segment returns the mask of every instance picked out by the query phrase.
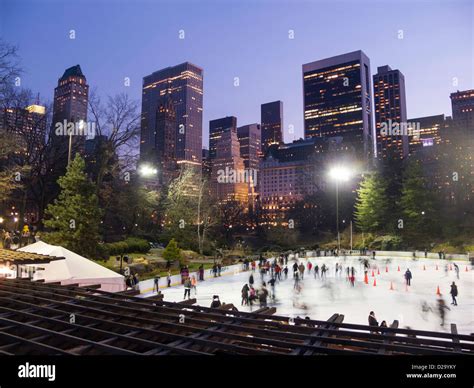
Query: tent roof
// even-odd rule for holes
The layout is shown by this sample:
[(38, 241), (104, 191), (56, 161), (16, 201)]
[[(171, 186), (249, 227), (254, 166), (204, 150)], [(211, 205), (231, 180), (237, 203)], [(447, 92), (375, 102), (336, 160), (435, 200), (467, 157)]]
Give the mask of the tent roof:
[(35, 253), (43, 255), (48, 255), (60, 257), (64, 257), (67, 266), (72, 278), (115, 278), (119, 277), (122, 278), (123, 276), (98, 264), (93, 261), (79, 255), (63, 247), (48, 244), (42, 241), (37, 242), (19, 249), (18, 251)]
[(63, 255), (58, 255), (44, 254), (46, 253), (39, 254), (39, 252), (33, 251), (16, 251), (5, 249), (0, 249), (0, 263), (9, 262), (15, 264), (25, 264), (48, 263), (52, 261), (64, 259)]

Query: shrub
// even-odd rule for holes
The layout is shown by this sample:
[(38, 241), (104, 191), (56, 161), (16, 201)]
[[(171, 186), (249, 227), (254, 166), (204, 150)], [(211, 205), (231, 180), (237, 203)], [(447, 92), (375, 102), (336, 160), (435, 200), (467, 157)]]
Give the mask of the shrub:
[(150, 247), (149, 243), (145, 240), (137, 238), (130, 237), (125, 240), (112, 243), (103, 244), (103, 249), (107, 251), (109, 255), (117, 255), (129, 253), (145, 253), (149, 251)]

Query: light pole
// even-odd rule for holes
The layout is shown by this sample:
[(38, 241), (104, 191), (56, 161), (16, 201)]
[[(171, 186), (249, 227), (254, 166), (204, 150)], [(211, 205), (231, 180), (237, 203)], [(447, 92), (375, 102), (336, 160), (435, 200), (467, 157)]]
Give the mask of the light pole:
[(334, 166), (329, 172), (330, 178), (334, 180), (336, 185), (336, 220), (337, 238), (338, 250), (340, 250), (340, 242), (339, 221), (339, 201), (338, 197), (339, 189), (339, 182), (344, 182), (348, 180), (350, 175), (349, 170), (342, 166)]
[(148, 177), (156, 175), (158, 172), (158, 170), (150, 165), (146, 164), (144, 164), (140, 166), (138, 170), (139, 174), (144, 177)]

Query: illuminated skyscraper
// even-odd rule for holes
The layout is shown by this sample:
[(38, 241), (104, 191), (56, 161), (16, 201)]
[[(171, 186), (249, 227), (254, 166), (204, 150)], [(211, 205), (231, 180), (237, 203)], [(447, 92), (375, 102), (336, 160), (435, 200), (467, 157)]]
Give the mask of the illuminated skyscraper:
[(360, 156), (370, 156), (374, 151), (373, 126), (372, 121), (370, 60), (361, 50), (317, 61), (303, 65), (304, 119), (305, 138), (343, 136), (344, 142), (352, 144)]
[(452, 118), (456, 125), (465, 127), (471, 131), (474, 131), (474, 89), (470, 89), (472, 90), (458, 91), (450, 95), (452, 106)]
[(201, 167), (202, 149), (202, 117), (203, 95), (203, 70), (188, 62), (154, 72), (143, 79), (141, 129), (140, 160), (156, 163), (157, 159), (156, 153), (161, 152), (156, 148), (157, 142), (155, 138), (157, 134), (157, 109), (163, 102), (165, 97), (171, 101), (176, 115), (175, 132), (176, 142), (175, 155), (177, 163), (185, 163)]
[(283, 101), (275, 101), (274, 102), (266, 103), (261, 105), (261, 113), (262, 151), (265, 154), (269, 147), (274, 144), (278, 144), (278, 145), (283, 143)]
[(222, 136), (223, 133), (229, 130), (236, 132), (237, 130), (237, 118), (233, 116), (228, 116), (226, 117), (217, 119), (209, 121), (209, 158), (212, 159), (216, 157), (216, 153), (217, 145)]
[[(53, 125), (53, 146), (55, 162), (55, 167), (60, 175), (63, 175), (67, 162), (69, 144), (71, 144), (71, 158), (77, 152), (83, 152), (86, 139), (86, 128), (88, 104), (88, 95), (89, 87), (85, 77), (82, 72), (80, 65), (76, 65), (65, 70), (64, 74), (58, 81), (58, 85), (54, 91), (54, 99), (52, 125)], [(75, 123), (75, 130), (71, 136), (64, 132), (68, 123)], [(62, 127), (63, 131), (57, 131), (57, 129)]]
[(223, 133), (216, 146), (216, 154), (212, 161), (211, 191), (213, 195), (219, 203), (231, 201), (237, 201), (243, 203), (248, 202), (248, 175), (245, 170), (244, 160), (240, 155), (240, 145), (238, 140), (236, 131), (228, 130)]
[[(375, 127), (376, 135), (377, 157), (382, 158), (392, 158), (399, 159), (404, 158), (408, 155), (409, 149), (408, 134), (396, 134), (400, 133), (394, 125), (398, 124), (400, 131), (400, 124), (406, 124), (407, 119), (404, 75), (398, 70), (392, 70), (388, 65), (377, 68), (377, 74), (373, 75), (374, 93)], [(381, 134), (381, 129), (387, 128), (393, 132), (385, 134), (383, 130)]]

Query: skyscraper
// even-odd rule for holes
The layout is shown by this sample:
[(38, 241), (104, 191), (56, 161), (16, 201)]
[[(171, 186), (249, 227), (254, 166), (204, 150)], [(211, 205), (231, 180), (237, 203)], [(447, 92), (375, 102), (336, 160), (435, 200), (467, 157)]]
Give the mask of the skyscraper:
[[(87, 121), (88, 99), (88, 94), (89, 88), (86, 78), (82, 72), (80, 65), (76, 65), (65, 70), (64, 74), (58, 81), (58, 85), (54, 91), (53, 117), (52, 121), (53, 129), (53, 148), (56, 162), (55, 165), (60, 169), (65, 169), (69, 147), (70, 145), (72, 158), (75, 152), (83, 152), (87, 133), (85, 126)], [(72, 133), (68, 131), (67, 125), (75, 123), (75, 128)], [(60, 175), (63, 172), (59, 171)]]
[(371, 89), (370, 62), (368, 57), (361, 50), (317, 61), (303, 65), (304, 119), (305, 138), (343, 136), (344, 142), (352, 144), (360, 156), (367, 156), (374, 152), (371, 98)]
[(156, 123), (155, 148), (157, 152), (158, 174), (160, 181), (165, 184), (168, 184), (172, 178), (176, 176), (177, 171), (176, 148), (176, 113), (172, 101), (166, 95), (159, 105), (156, 114)]
[(211, 191), (213, 195), (219, 203), (231, 201), (237, 201), (243, 203), (248, 202), (248, 174), (246, 173), (243, 159), (240, 155), (240, 145), (238, 140), (236, 131), (228, 130), (223, 133), (216, 146), (216, 154), (212, 161)]
[(202, 154), (202, 124), (203, 90), (203, 70), (196, 65), (187, 62), (155, 72), (143, 78), (142, 101), (141, 134), (140, 160), (156, 163), (157, 159), (156, 153), (160, 151), (156, 149), (157, 142), (155, 138), (157, 134), (157, 110), (165, 96), (171, 100), (176, 116), (176, 126), (175, 131), (176, 141), (175, 156), (178, 163), (186, 163), (192, 165), (200, 166)]
[(229, 130), (236, 132), (237, 130), (237, 118), (233, 116), (228, 116), (226, 117), (217, 119), (209, 121), (209, 158), (212, 159), (216, 157), (216, 151), (217, 145), (222, 136), (223, 133)]
[(474, 131), (474, 89), (470, 89), (472, 90), (458, 91), (450, 95), (452, 107), (452, 119), (457, 125), (462, 126), (469, 130)]
[(245, 168), (258, 170), (259, 164), (259, 156), (261, 148), (261, 128), (259, 124), (255, 123), (253, 124), (245, 125), (237, 128), (237, 134), (240, 145), (240, 154), (244, 161)]
[[(408, 133), (400, 134), (393, 125), (398, 124), (400, 130), (400, 124), (406, 124), (407, 119), (404, 75), (398, 70), (392, 70), (389, 65), (377, 67), (377, 74), (373, 75), (374, 91), (374, 99), (375, 121), (377, 157), (382, 158), (391, 158), (400, 159), (405, 158), (408, 154), (409, 150)], [(391, 133), (385, 134), (381, 129), (387, 127), (392, 130)]]
[(268, 149), (270, 145), (283, 143), (283, 101), (275, 101), (274, 102), (266, 103), (261, 105), (261, 113), (262, 151), (265, 154)]

